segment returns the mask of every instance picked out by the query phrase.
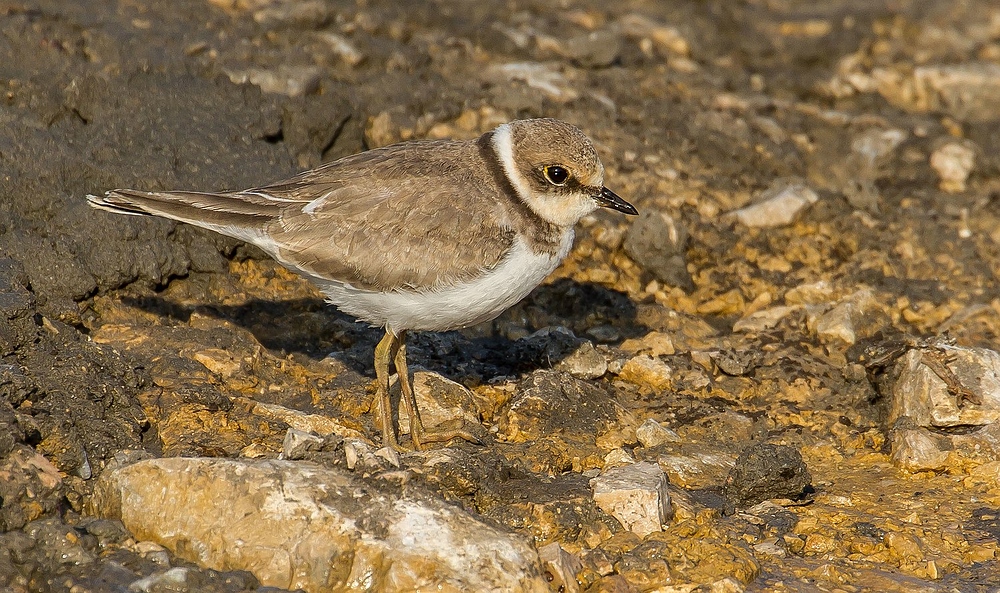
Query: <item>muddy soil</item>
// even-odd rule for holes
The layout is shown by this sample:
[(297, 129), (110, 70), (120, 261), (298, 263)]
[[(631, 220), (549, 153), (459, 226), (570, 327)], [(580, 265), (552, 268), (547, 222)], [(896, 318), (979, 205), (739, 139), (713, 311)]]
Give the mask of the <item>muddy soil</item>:
[[(798, 3), (789, 1), (543, 2), (182, 0), (169, 2), (0, 2), (0, 590), (11, 591), (165, 590), (149, 579), (171, 566), (185, 568), (187, 591), (267, 591), (250, 572), (201, 567), (84, 511), (95, 478), (110, 462), (140, 456), (277, 457), (290, 422), (277, 409), (313, 414), (375, 440), (371, 352), (380, 334), (325, 305), (319, 292), (247, 245), (169, 221), (111, 215), (88, 208), (84, 196), (114, 188), (223, 190), (266, 183), (340, 156), (410, 138), (476, 136), (510, 119), (550, 116), (576, 123), (594, 140), (607, 169), (606, 184), (644, 213), (637, 221), (599, 212), (581, 222), (574, 251), (546, 283), (495, 321), (463, 331), (412, 336), (410, 362), (471, 388), (486, 445), (453, 444), (450, 462), (417, 473), (413, 483), (542, 545), (555, 542), (581, 559), (580, 590), (646, 591), (669, 585), (752, 591), (994, 591), (1000, 589), (1000, 446), (949, 450), (935, 467), (901, 463), (888, 419), (891, 364), (873, 365), (862, 354), (906, 338), (947, 334), (958, 346), (1000, 347), (1000, 9), (990, 0)], [(662, 531), (640, 538), (595, 506), (587, 480), (612, 466), (644, 460), (659, 463), (670, 479), (676, 513)], [(596, 372), (567, 366), (582, 344), (596, 355)], [(636, 429), (649, 419), (673, 436), (648, 443)], [(745, 212), (775, 195), (793, 196), (779, 211)], [(547, 404), (515, 419), (511, 405), (535, 397)], [(314, 462), (337, 464), (340, 458), (316, 454)]]

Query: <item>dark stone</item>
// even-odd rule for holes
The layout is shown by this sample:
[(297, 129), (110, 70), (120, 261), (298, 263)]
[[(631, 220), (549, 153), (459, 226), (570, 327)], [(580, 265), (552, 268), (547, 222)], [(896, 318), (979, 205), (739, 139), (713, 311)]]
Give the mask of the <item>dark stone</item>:
[(776, 498), (787, 498), (796, 499), (802, 497), (810, 486), (811, 476), (799, 452), (794, 447), (764, 443), (752, 446), (742, 452), (726, 479), (723, 488), (723, 494), (731, 507), (742, 508), (754, 505), (765, 500)]

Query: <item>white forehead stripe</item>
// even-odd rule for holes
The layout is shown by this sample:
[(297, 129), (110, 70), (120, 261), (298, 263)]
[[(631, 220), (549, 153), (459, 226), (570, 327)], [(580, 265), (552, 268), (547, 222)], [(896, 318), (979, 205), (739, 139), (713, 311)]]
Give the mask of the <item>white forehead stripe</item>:
[(511, 129), (509, 124), (502, 124), (496, 128), (492, 136), (492, 143), (501, 165), (509, 181), (522, 200), (530, 199), (531, 195), (527, 181), (516, 167), (514, 162), (513, 143)]

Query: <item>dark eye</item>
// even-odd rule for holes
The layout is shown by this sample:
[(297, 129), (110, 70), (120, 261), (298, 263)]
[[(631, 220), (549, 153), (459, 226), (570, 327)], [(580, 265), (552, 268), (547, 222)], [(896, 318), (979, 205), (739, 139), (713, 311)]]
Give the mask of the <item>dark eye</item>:
[(553, 165), (544, 167), (543, 172), (547, 180), (551, 183), (558, 186), (564, 185), (570, 176), (569, 171), (564, 167), (556, 165)]

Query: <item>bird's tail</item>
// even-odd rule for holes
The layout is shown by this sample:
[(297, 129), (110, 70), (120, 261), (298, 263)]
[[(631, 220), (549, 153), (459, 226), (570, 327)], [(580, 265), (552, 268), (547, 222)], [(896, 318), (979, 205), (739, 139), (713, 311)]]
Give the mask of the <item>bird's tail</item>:
[(87, 200), (92, 207), (120, 214), (158, 216), (194, 225), (247, 241), (257, 243), (266, 224), (279, 214), (279, 205), (267, 196), (251, 192), (219, 193), (184, 191), (155, 191), (151, 192), (126, 189), (115, 189), (107, 192), (103, 197), (88, 195)]

